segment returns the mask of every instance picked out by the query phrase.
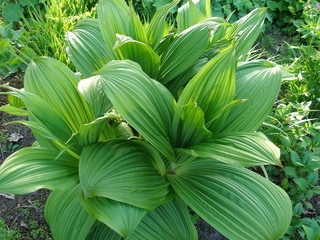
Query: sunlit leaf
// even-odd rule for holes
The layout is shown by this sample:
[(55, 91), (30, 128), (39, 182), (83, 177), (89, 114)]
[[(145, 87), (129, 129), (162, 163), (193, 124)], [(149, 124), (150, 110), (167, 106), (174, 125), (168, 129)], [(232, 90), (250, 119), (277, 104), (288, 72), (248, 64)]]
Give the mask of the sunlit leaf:
[(64, 190), (77, 184), (78, 180), (77, 173), (77, 164), (78, 160), (68, 155), (62, 155), (56, 161), (55, 159), (60, 152), (51, 150), (39, 148), (25, 148), (16, 152), (6, 159), (0, 168), (0, 192), (3, 192), (17, 194), (23, 194), (33, 192), (41, 188), (45, 188), (53, 190)]
[(210, 159), (200, 158), (188, 162), (175, 169), (174, 174), (167, 175), (174, 189), (181, 199), (190, 207), (202, 218), (229, 239), (239, 240), (256, 239), (279, 239), (287, 230), (290, 224), (292, 212), (291, 207), (291, 202), (288, 196), (283, 190), (259, 175), (243, 168), (237, 167)]

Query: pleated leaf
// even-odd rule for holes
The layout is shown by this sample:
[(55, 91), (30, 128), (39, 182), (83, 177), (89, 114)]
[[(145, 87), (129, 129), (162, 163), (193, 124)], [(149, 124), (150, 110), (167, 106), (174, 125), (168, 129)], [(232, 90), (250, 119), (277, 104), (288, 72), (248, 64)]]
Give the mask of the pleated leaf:
[(226, 38), (231, 39), (235, 38), (235, 44), (236, 54), (238, 58), (244, 57), (250, 50), (260, 34), (261, 33), (267, 10), (267, 8), (259, 8), (252, 11), (248, 14), (237, 21), (232, 27), (227, 29)]
[(195, 146), (191, 147), (188, 149), (179, 149), (183, 152), (196, 157), (206, 157), (211, 158), (230, 164), (238, 166), (249, 167), (264, 165), (269, 164), (275, 165), (282, 166), (280, 159), (280, 152), (278, 148), (271, 142), (268, 139), (264, 134), (260, 133), (232, 133), (232, 135), (221, 137), (222, 138), (213, 139)]
[(8, 113), (12, 115), (21, 116), (27, 117), (28, 115), (28, 111), (24, 110), (25, 109), (15, 107), (8, 104), (6, 105), (4, 105), (0, 107), (0, 111)]
[(209, 21), (205, 21), (189, 28), (180, 33), (175, 39), (167, 50), (163, 54), (161, 60), (160, 72), (157, 78), (162, 84), (166, 84), (172, 80), (176, 77), (181, 73), (189, 68), (203, 53), (207, 48), (210, 42), (210, 38), (212, 29), (215, 23)]
[[(116, 34), (120, 34), (124, 35), (129, 36), (138, 41), (144, 42), (148, 42), (147, 37), (139, 18), (132, 8), (129, 7), (124, 0), (100, 0), (97, 10), (99, 23), (102, 35), (106, 44), (106, 46), (109, 51), (113, 49), (115, 42), (117, 41)], [(114, 56), (118, 59), (118, 54), (114, 51)]]
[(198, 239), (196, 230), (191, 220), (188, 208), (184, 202), (179, 199), (177, 199), (171, 202), (160, 206), (155, 210), (146, 215), (136, 230), (133, 234), (129, 236), (128, 240), (139, 240), (143, 239), (154, 240), (166, 240), (170, 239), (179, 240), (194, 240)]
[(112, 104), (103, 89), (103, 85), (101, 83), (98, 76), (94, 76), (86, 79), (81, 80), (78, 85), (78, 87), (79, 91), (82, 95), (87, 101), (92, 109), (93, 109), (95, 116), (96, 117), (100, 117), (111, 110), (112, 108)]
[(107, 143), (103, 143), (90, 145), (84, 148), (81, 154), (79, 169), (80, 183), (86, 198), (90, 197), (99, 196), (108, 198), (142, 208), (151, 210), (166, 201), (168, 193), (168, 184), (161, 176), (154, 166), (153, 161), (162, 161), (160, 157), (150, 155), (150, 151), (144, 151), (146, 145), (142, 145), (136, 142), (130, 141), (122, 141), (111, 141)]
[(82, 197), (81, 203), (88, 213), (96, 219), (105, 224), (111, 229), (117, 233), (121, 236), (125, 238), (132, 232), (135, 230), (140, 222), (147, 213), (149, 211), (109, 199), (101, 197), (86, 198)]
[(50, 194), (48, 199), (46, 203), (45, 212), (45, 216), (46, 220), (50, 226), (51, 232), (55, 240), (69, 240), (74, 239), (81, 240), (85, 240), (87, 236), (92, 228), (96, 220), (87, 213), (80, 203), (79, 192), (79, 187), (78, 185), (74, 188), (72, 188), (65, 191), (54, 191)]
[(221, 128), (223, 132), (253, 132), (259, 128), (268, 115), (279, 93), (281, 82), (281, 70), (279, 66), (275, 66), (269, 62), (265, 61), (254, 61), (243, 64), (236, 69), (236, 99), (247, 99), (247, 101), (232, 108), (226, 120)]
[(38, 96), (27, 92), (23, 90), (19, 90), (11, 88), (9, 89), (15, 92), (12, 93), (18, 97), (22, 99), (25, 104), (29, 114), (29, 116), (33, 121), (38, 122), (43, 126), (63, 144), (68, 141), (72, 134), (71, 130), (63, 120), (52, 108), (47, 102)]
[(107, 136), (110, 136), (111, 139), (116, 137), (113, 131), (109, 125), (108, 126), (108, 121), (111, 119), (115, 119), (118, 117), (114, 115), (116, 114), (108, 114), (104, 116), (96, 119), (92, 122), (87, 124), (82, 125), (79, 130), (79, 134), (78, 138), (79, 144), (82, 147), (98, 142), (103, 131), (106, 134), (107, 131)]
[(288, 229), (292, 215), (291, 202), (287, 194), (280, 188), (259, 175), (246, 169), (219, 162), (211, 159), (200, 158), (192, 161), (177, 168), (174, 175), (169, 175), (169, 180), (179, 197), (201, 217), (230, 240), (262, 240), (279, 239)]
[(212, 136), (211, 132), (205, 128), (205, 123), (204, 114), (200, 107), (193, 103), (189, 103), (189, 104), (182, 106), (175, 111), (173, 123), (172, 128), (172, 141), (175, 147), (180, 147), (184, 148), (198, 144), (211, 138)]
[(229, 48), (218, 55), (211, 60), (199, 71), (197, 75), (192, 78), (183, 91), (178, 102), (178, 107), (191, 102), (196, 102), (204, 112), (206, 124), (208, 129), (214, 132), (218, 129), (225, 119), (229, 111), (225, 111), (216, 121), (212, 121), (220, 111), (234, 99), (236, 83), (235, 75), (236, 61), (233, 48)]
[(121, 238), (121, 236), (119, 235), (111, 229), (104, 224), (98, 221), (96, 221), (92, 228), (87, 236), (86, 240), (120, 240)]
[(80, 21), (72, 32), (67, 32), (66, 37), (66, 50), (68, 55), (72, 62), (81, 73), (85, 77), (89, 77), (93, 75), (91, 74), (99, 69), (108, 62), (114, 59), (112, 50), (106, 48), (105, 43), (101, 34), (98, 21), (94, 19), (85, 19)]
[(155, 50), (158, 46), (163, 36), (167, 34), (166, 29), (166, 18), (170, 11), (178, 4), (179, 0), (175, 0), (163, 6), (156, 12), (147, 28), (146, 35), (147, 33), (148, 41), (149, 45)]
[(17, 194), (24, 194), (36, 191), (41, 188), (45, 188), (53, 190), (64, 190), (77, 184), (78, 180), (77, 173), (77, 164), (78, 160), (68, 155), (62, 155), (56, 161), (55, 159), (60, 152), (51, 150), (39, 148), (23, 148), (7, 158), (0, 168), (0, 192), (3, 192)]
[(77, 89), (77, 85), (80, 80), (73, 72), (60, 62), (52, 58), (44, 57), (37, 57), (39, 58), (34, 58), (27, 68), (25, 76), (25, 90), (35, 94), (39, 96), (47, 102), (55, 112), (59, 114), (63, 120), (67, 123), (70, 128), (74, 133), (78, 132), (79, 128), (82, 124), (88, 123), (95, 119), (93, 112), (83, 97), (82, 97)]
[(117, 34), (117, 41), (114, 48), (118, 50), (121, 59), (124, 60), (128, 59), (133, 61), (139, 63), (143, 71), (148, 74), (151, 78), (155, 78), (159, 70), (160, 62), (160, 58), (150, 46), (145, 43), (134, 40), (132, 38), (122, 35)]
[(179, 30), (182, 31), (198, 23), (207, 19), (206, 15), (205, 15), (198, 9), (193, 1), (188, 1), (178, 9), (178, 13), (176, 18), (177, 24)]
[(135, 129), (148, 141), (164, 155), (169, 159), (174, 160), (174, 155), (172, 147), (169, 140), (169, 130), (168, 128), (171, 124), (174, 106), (174, 101), (169, 91), (155, 81), (151, 80), (141, 69), (136, 63), (129, 61), (115, 61), (109, 63), (102, 69), (98, 73), (103, 84), (104, 90), (118, 113)]

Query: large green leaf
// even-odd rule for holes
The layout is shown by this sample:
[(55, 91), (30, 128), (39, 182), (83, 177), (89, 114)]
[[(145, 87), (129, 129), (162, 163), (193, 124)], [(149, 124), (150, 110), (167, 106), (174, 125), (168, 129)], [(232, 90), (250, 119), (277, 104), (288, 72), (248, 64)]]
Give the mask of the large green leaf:
[(74, 188), (72, 188), (65, 191), (53, 191), (50, 195), (47, 201), (45, 209), (45, 216), (46, 220), (50, 226), (51, 232), (55, 240), (69, 240), (74, 239), (81, 240), (85, 240), (88, 234), (95, 223), (95, 219), (88, 214), (85, 210), (80, 203), (79, 194), (80, 194), (78, 185)]
[(166, 84), (172, 80), (195, 63), (198, 58), (202, 55), (209, 45), (212, 31), (218, 25), (216, 22), (208, 20), (195, 25), (185, 30), (178, 35), (167, 50), (162, 54), (161, 61), (160, 72), (157, 80), (164, 84)]
[(148, 74), (151, 78), (155, 78), (159, 70), (160, 62), (160, 58), (150, 46), (145, 43), (134, 40), (130, 37), (126, 36), (117, 34), (117, 41), (114, 48), (118, 50), (121, 59), (124, 60), (128, 59), (133, 61), (139, 63), (143, 71)]
[(29, 114), (30, 119), (41, 124), (43, 126), (54, 136), (63, 144), (67, 142), (70, 138), (72, 134), (71, 130), (59, 115), (52, 108), (45, 100), (36, 95), (27, 92), (23, 90), (19, 90), (12, 88), (8, 88), (14, 92), (12, 94), (22, 99), (25, 104)]
[(87, 236), (86, 240), (120, 240), (121, 238), (121, 236), (119, 235), (111, 229), (104, 224), (98, 221), (96, 221), (92, 228)]
[(183, 147), (183, 148), (198, 144), (212, 137), (212, 135), (210, 131), (206, 129), (205, 124), (204, 114), (200, 107), (195, 103), (191, 103), (181, 106), (175, 111), (173, 123), (172, 128), (172, 142), (174, 147)]
[(92, 110), (77, 89), (77, 85), (80, 80), (73, 72), (60, 62), (54, 59), (46, 57), (39, 57), (34, 59), (29, 65), (26, 71), (25, 78), (25, 90), (39, 96), (47, 102), (55, 112), (59, 114), (63, 120), (67, 123), (70, 128), (74, 133), (78, 132), (80, 125), (93, 121), (94, 119), (94, 115)]
[(142, 239), (155, 240), (166, 240), (170, 239), (179, 240), (197, 240), (197, 232), (191, 220), (188, 208), (184, 202), (179, 199), (177, 199), (171, 202), (160, 206), (155, 210), (146, 215), (134, 233), (129, 236), (128, 240), (138, 240)]
[(85, 19), (80, 21), (72, 32), (67, 32), (66, 37), (66, 43), (67, 45), (66, 50), (68, 55), (72, 62), (82, 74), (85, 77), (89, 77), (93, 75), (91, 74), (99, 69), (108, 62), (114, 59), (112, 50), (106, 48), (104, 41), (99, 28), (99, 24), (97, 20), (91, 19)]
[(265, 18), (266, 13), (268, 8), (259, 8), (252, 11), (248, 14), (234, 23), (232, 27), (227, 29), (226, 38), (229, 39), (235, 39), (235, 44), (236, 54), (238, 58), (244, 57), (249, 51), (260, 34), (262, 29)]
[(99, 74), (105, 91), (107, 95), (113, 104), (117, 112), (147, 140), (164, 155), (169, 159), (174, 160), (175, 159), (172, 147), (169, 140), (170, 129), (168, 128), (171, 124), (174, 108), (174, 100), (169, 91), (155, 81), (151, 80), (141, 69), (136, 63), (127, 60), (125, 61), (118, 61), (110, 62), (96, 74)]
[(16, 152), (7, 158), (0, 168), (0, 192), (4, 192), (16, 194), (23, 194), (33, 192), (41, 188), (45, 188), (53, 190), (64, 190), (77, 184), (78, 180), (77, 173), (77, 164), (78, 160), (65, 153), (56, 160), (55, 159), (59, 154), (59, 152), (51, 150), (39, 148), (25, 148)]
[(237, 167), (210, 159), (198, 158), (175, 169), (174, 174), (168, 175), (169, 180), (179, 197), (201, 217), (224, 235), (231, 240), (262, 240), (279, 239), (288, 229), (292, 215), (291, 202), (287, 194), (280, 188), (259, 175), (244, 168)]
[[(120, 34), (132, 37), (135, 40), (147, 43), (148, 42), (146, 33), (139, 19), (138, 15), (134, 12), (133, 8), (128, 6), (124, 0), (100, 0), (99, 4), (97, 9), (99, 22), (101, 31), (108, 50), (112, 50), (116, 41), (117, 41), (116, 34)], [(118, 55), (115, 51), (114, 54), (117, 59)]]
[(150, 155), (151, 151), (145, 151), (146, 146), (135, 141), (116, 140), (106, 143), (102, 143), (90, 145), (84, 148), (81, 154), (79, 168), (79, 176), (82, 189), (86, 198), (90, 197), (99, 196), (108, 198), (142, 208), (151, 210), (166, 201), (169, 191), (167, 182), (161, 177), (160, 173), (156, 170), (155, 166), (162, 162), (161, 157), (154, 154)]
[(278, 148), (271, 142), (261, 133), (233, 133), (230, 135), (219, 138), (213, 139), (195, 146), (193, 146), (188, 149), (180, 149), (178, 150), (193, 156), (198, 157), (207, 157), (215, 159), (229, 164), (246, 167), (250, 167), (263, 165), (268, 164), (282, 166), (280, 160), (280, 152)]
[(188, 1), (178, 9), (178, 13), (176, 18), (177, 24), (179, 30), (182, 31), (198, 23), (207, 19), (207, 16), (205, 15), (198, 9), (193, 1)]
[(149, 40), (148, 42), (150, 46), (155, 50), (158, 46), (163, 36), (167, 34), (166, 29), (166, 18), (170, 11), (178, 4), (179, 0), (175, 0), (170, 3), (163, 6), (156, 12), (147, 28), (147, 35)]
[(215, 132), (221, 125), (225, 119), (229, 111), (225, 111), (219, 118), (214, 121), (213, 120), (222, 109), (234, 99), (236, 83), (235, 75), (236, 63), (236, 59), (234, 53), (234, 48), (231, 47), (225, 50), (208, 62), (186, 86), (181, 95), (178, 102), (178, 107), (191, 102), (196, 102), (205, 113), (205, 119), (207, 128), (213, 132)]
[(100, 221), (105, 224), (120, 235), (125, 238), (136, 229), (138, 225), (148, 211), (143, 209), (109, 199), (101, 197), (86, 198), (82, 197), (81, 203), (88, 213), (96, 219)]
[(232, 108), (226, 120), (221, 128), (223, 132), (253, 132), (259, 128), (268, 115), (279, 93), (281, 82), (281, 68), (267, 61), (254, 61), (245, 63), (237, 68), (236, 73), (236, 99), (249, 99), (245, 102)]

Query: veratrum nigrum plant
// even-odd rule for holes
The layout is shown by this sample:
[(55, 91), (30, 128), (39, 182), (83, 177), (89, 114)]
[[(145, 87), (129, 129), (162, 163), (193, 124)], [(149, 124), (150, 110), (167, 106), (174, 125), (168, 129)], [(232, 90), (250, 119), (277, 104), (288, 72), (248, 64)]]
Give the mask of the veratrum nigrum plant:
[(4, 106), (1, 110), (17, 114), (28, 115), (29, 121), (22, 122), (32, 129), (36, 138), (36, 143), (13, 154), (0, 166), (0, 192), (22, 194), (45, 188), (53, 190), (46, 203), (45, 216), (55, 240), (120, 240), (197, 240), (197, 232), (191, 220), (189, 208), (228, 238), (238, 240), (277, 240), (287, 231), (292, 215), (290, 199), (283, 190), (266, 179), (246, 168), (269, 164), (281, 166), (279, 149), (261, 133), (256, 132), (268, 114), (279, 92), (282, 72), (279, 66), (265, 60), (242, 62), (260, 32), (264, 21), (266, 8), (256, 9), (233, 24), (223, 19), (211, 16), (210, 1), (190, 1), (178, 9), (177, 27), (170, 26), (166, 21), (167, 14), (178, 4), (178, 0), (173, 1), (159, 9), (149, 23), (143, 25), (131, 6), (120, 0), (100, 0), (98, 8), (98, 20), (84, 19), (67, 36), (67, 53), (82, 75), (82, 79), (57, 60), (44, 57), (35, 58), (29, 65), (25, 75), (25, 88), (21, 90), (11, 88), (10, 105)]

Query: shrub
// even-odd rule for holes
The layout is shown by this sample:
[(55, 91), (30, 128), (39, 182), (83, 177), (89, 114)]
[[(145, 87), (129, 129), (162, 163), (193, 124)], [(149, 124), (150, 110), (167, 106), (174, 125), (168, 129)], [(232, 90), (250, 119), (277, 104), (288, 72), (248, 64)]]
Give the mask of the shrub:
[[(55, 239), (193, 239), (197, 239), (197, 233), (188, 211), (188, 207), (230, 239), (278, 239), (287, 231), (292, 215), (290, 198), (283, 190), (263, 177), (245, 168), (269, 164), (280, 166), (279, 149), (261, 133), (256, 132), (268, 114), (278, 94), (282, 75), (281, 67), (267, 61), (241, 62), (254, 43), (262, 28), (266, 9), (256, 9), (232, 25), (222, 18), (211, 18), (209, 1), (188, 2), (179, 9), (177, 17), (177, 30), (171, 29), (165, 21), (167, 15), (179, 2), (174, 1), (158, 10), (149, 24), (143, 26), (132, 6), (117, 0), (101, 0), (98, 9), (98, 20), (87, 19), (80, 22), (72, 32), (67, 33), (67, 53), (85, 79), (81, 79), (60, 62), (51, 58), (35, 58), (28, 67), (25, 77), (25, 90), (12, 89), (13, 99), (20, 98), (25, 104), (30, 121), (22, 122), (33, 130), (37, 143), (32, 147), (20, 150), (9, 157), (0, 167), (0, 191), (21, 194), (44, 188), (53, 190), (46, 204), (45, 215)], [(5, 109), (26, 114), (12, 100), (12, 106)]]

